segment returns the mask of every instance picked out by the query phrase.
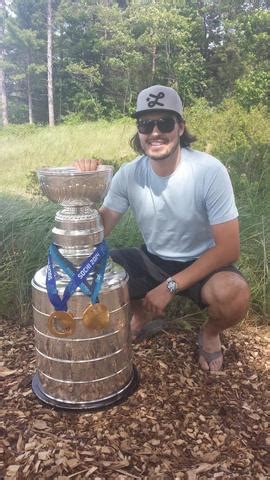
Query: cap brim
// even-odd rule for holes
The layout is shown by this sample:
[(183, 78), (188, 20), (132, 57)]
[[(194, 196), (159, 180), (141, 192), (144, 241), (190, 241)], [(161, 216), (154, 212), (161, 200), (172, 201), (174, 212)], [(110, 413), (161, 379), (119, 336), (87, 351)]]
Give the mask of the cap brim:
[(172, 113), (176, 115), (181, 118), (183, 118), (181, 114), (173, 110), (167, 109), (158, 109), (152, 108), (154, 109), (149, 109), (140, 111), (138, 112), (133, 112), (135, 113), (131, 114), (131, 118), (137, 118), (144, 114), (155, 113), (161, 112), (162, 113)]

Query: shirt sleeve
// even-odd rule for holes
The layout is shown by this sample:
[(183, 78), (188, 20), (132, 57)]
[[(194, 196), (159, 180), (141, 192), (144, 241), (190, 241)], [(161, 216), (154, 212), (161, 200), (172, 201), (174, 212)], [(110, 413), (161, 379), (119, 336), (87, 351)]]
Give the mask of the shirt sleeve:
[(103, 206), (122, 214), (129, 208), (129, 202), (127, 190), (127, 182), (126, 178), (124, 165), (122, 165), (113, 177), (109, 190), (103, 202)]
[(206, 182), (205, 199), (207, 213), (210, 225), (220, 224), (234, 219), (238, 217), (238, 211), (236, 206), (232, 184), (227, 169), (220, 163), (218, 167), (214, 172), (210, 179)]

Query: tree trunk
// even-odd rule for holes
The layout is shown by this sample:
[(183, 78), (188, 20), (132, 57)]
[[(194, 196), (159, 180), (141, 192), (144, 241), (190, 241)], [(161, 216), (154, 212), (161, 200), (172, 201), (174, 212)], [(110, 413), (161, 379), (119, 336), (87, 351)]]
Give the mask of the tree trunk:
[(31, 84), (30, 75), (28, 72), (27, 79), (28, 97), (28, 104), (29, 120), (29, 124), (33, 124), (33, 110), (32, 95)]
[(55, 123), (54, 120), (54, 113), (53, 90), (53, 86), (52, 63), (52, 4), (51, 0), (48, 0), (48, 6), (47, 29), (47, 59), (48, 81), (48, 105), (49, 125), (53, 127)]
[(152, 49), (152, 80), (153, 82), (156, 71), (156, 52), (157, 48), (155, 44)]
[[(5, 74), (4, 69), (0, 68), (0, 93), (1, 97), (2, 117), (2, 122), (3, 126), (9, 125), (8, 124), (8, 107), (6, 89), (5, 78)], [(2, 20), (2, 22), (0, 25), (0, 44), (2, 44), (2, 41), (4, 37), (4, 21), (6, 13), (5, 6), (6, 8), (5, 1), (6, 0), (0, 0), (0, 8)], [(4, 58), (4, 52), (5, 54), (3, 47), (1, 47), (0, 50), (0, 64), (3, 62)]]

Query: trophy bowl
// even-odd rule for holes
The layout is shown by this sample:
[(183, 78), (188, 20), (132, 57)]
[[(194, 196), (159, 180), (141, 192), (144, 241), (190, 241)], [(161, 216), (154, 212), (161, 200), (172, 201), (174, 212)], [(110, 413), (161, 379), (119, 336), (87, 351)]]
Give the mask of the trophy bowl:
[(113, 170), (111, 166), (107, 165), (101, 165), (94, 171), (90, 171), (82, 172), (73, 167), (45, 167), (37, 170), (37, 174), (41, 189), (43, 193), (48, 199), (65, 207), (73, 207), (87, 206), (100, 203), (104, 198), (108, 190), (113, 174)]

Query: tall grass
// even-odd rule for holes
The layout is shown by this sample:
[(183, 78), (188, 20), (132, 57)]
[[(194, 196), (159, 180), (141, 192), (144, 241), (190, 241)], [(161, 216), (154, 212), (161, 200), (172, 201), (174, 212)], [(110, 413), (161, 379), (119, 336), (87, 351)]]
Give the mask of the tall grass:
[[(114, 122), (103, 121), (78, 125), (64, 125), (51, 129), (44, 127), (14, 126), (0, 130), (0, 283), (1, 287), (0, 304), (0, 313), (24, 322), (30, 321), (31, 313), (31, 300), (30, 281), (36, 270), (46, 263), (47, 249), (51, 239), (51, 231), (57, 206), (52, 204), (37, 194), (38, 188), (37, 182), (31, 174), (32, 170), (44, 165), (69, 165), (75, 158), (86, 157), (95, 157), (116, 165), (135, 157), (129, 145), (129, 139), (135, 131), (133, 123), (127, 119)], [(270, 306), (269, 263), (270, 241), (270, 224), (269, 220), (270, 202), (270, 169), (268, 140), (270, 131), (269, 121), (263, 109), (257, 109), (248, 114), (232, 101), (226, 103), (219, 109), (210, 108), (203, 100), (186, 113), (190, 130), (200, 137), (194, 147), (203, 150), (209, 150), (223, 161), (230, 171), (234, 186), (240, 215), (242, 252), (239, 264), (242, 271), (250, 283), (252, 292), (252, 310), (261, 316), (264, 322), (269, 321)], [(131, 214), (127, 213), (122, 221), (111, 234), (109, 241), (111, 246), (134, 246), (140, 244), (141, 238)]]
[(120, 163), (133, 157), (132, 151), (129, 145), (129, 139), (135, 131), (133, 123), (129, 120), (110, 122), (104, 120), (98, 122), (86, 123), (78, 125), (61, 125), (54, 128), (44, 127), (28, 128), (24, 126), (13, 126), (6, 129), (0, 128), (0, 159), (1, 163), (0, 180), (0, 187), (2, 191), (17, 192), (24, 194), (27, 185), (29, 172), (41, 166), (55, 166), (70, 165), (75, 159), (91, 157), (100, 158), (105, 162)]

